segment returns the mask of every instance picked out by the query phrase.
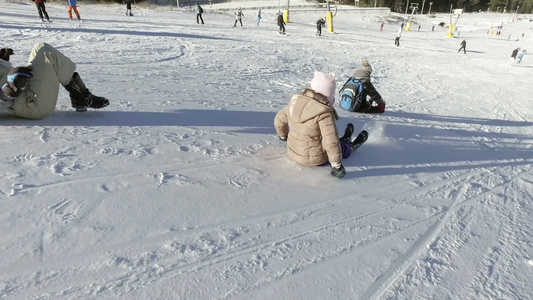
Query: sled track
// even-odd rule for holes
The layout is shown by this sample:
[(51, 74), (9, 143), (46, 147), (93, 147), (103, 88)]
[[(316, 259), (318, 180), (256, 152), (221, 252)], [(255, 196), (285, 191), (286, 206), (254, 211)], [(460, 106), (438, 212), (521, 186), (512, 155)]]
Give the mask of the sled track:
[[(52, 297), (69, 295), (92, 295), (111, 292), (118, 295), (123, 295), (152, 283), (201, 271), (213, 273), (213, 268), (224, 269), (224, 265), (233, 264), (252, 263), (256, 254), (261, 253), (267, 261), (275, 257), (276, 253), (298, 251), (293, 248), (285, 249), (289, 245), (301, 243), (307, 237), (323, 233), (335, 234), (336, 229), (357, 227), (356, 222), (403, 204), (408, 198), (402, 201), (387, 199), (380, 201), (369, 201), (355, 205), (344, 204), (339, 206), (331, 203), (343, 202), (350, 203), (352, 196), (333, 199), (327, 204), (306, 208), (261, 219), (261, 224), (257, 224), (257, 216), (236, 222), (231, 226), (225, 223), (226, 229), (220, 224), (208, 228), (188, 230), (177, 238), (178, 233), (172, 231), (152, 238), (120, 245), (89, 256), (81, 262), (73, 258), (66, 260), (76, 263), (67, 264), (65, 270), (56, 270), (50, 272), (77, 279), (68, 290), (61, 290), (60, 286), (64, 285), (61, 278), (57, 278), (56, 293)], [(379, 296), (407, 269), (445, 224), (450, 214), (461, 200), (460, 196), (456, 196), (452, 205), (445, 212), (438, 212), (429, 218), (405, 226), (395, 232), (375, 235), (370, 239), (346, 245), (321, 258), (322, 260), (351, 253), (411, 227), (439, 218), (415, 243), (407, 253), (394, 260), (393, 265), (364, 293), (370, 297)], [(445, 180), (423, 186), (423, 191), (433, 191), (435, 187), (449, 186), (471, 178), (468, 174), (458, 176), (450, 172)], [(88, 284), (75, 284), (75, 282), (90, 282), (91, 275), (86, 275), (87, 269), (99, 272), (100, 268), (108, 268), (109, 279)], [(298, 266), (293, 268), (304, 269), (316, 263), (311, 259), (298, 262)], [(115, 249), (134, 249), (134, 255), (126, 254), (121, 257)], [(290, 271), (271, 276), (270, 281), (291, 275)], [(106, 264), (99, 266), (93, 264), (103, 256), (108, 258)], [(212, 248), (201, 248), (199, 240), (213, 244)], [(12, 285), (8, 295), (17, 290), (22, 290), (23, 286)], [(248, 289), (256, 289), (267, 282), (249, 285)], [(114, 257), (110, 258), (102, 253), (114, 252)], [(57, 275), (50, 275), (50, 283), (54, 282)], [(12, 282), (19, 282), (20, 278), (11, 278)], [(242, 261), (238, 258), (247, 258), (252, 261)], [(396, 197), (404, 197), (400, 192)], [(282, 237), (272, 239), (267, 237)]]

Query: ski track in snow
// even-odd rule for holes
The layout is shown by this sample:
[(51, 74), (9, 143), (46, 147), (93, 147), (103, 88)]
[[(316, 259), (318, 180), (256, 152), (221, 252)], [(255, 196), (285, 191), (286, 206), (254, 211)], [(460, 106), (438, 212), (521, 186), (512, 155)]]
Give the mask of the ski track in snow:
[[(46, 4), (54, 23), (42, 24), (36, 21), (34, 7), (22, 3), (1, 14), (6, 33), (4, 44), (18, 47), (16, 59), (23, 62), (35, 41), (44, 40), (69, 53), (94, 89), (114, 100), (109, 109), (80, 115), (70, 110), (67, 92), (61, 91), (56, 113), (40, 122), (0, 117), (0, 144), (6, 151), (0, 177), (0, 200), (3, 205), (0, 271), (0, 299), (128, 298), (133, 299), (436, 299), (523, 299), (525, 292), (533, 290), (531, 204), (533, 186), (531, 146), (531, 105), (526, 96), (529, 72), (518, 67), (502, 71), (511, 43), (503, 40), (490, 46), (506, 52), (499, 57), (488, 56), (480, 35), (464, 30), (473, 41), (468, 57), (452, 55), (459, 41), (433, 38), (428, 45), (428, 32), (406, 32), (398, 49), (394, 47), (392, 30), (378, 34), (365, 26), (379, 24), (371, 20), (338, 20), (339, 32), (314, 45), (314, 24), (296, 13), (287, 27), (288, 37), (280, 37), (274, 29), (274, 13), (264, 10), (264, 21), (259, 27), (231, 28), (231, 12), (205, 13), (206, 25), (200, 27), (183, 20), (195, 16), (187, 11), (158, 10), (159, 19), (145, 16), (156, 12), (138, 8), (141, 14), (132, 19), (115, 17), (123, 6), (102, 10), (97, 6), (83, 5), (82, 15), (92, 15), (81, 23), (66, 21), (64, 5)], [(338, 84), (350, 75), (363, 57), (370, 60), (374, 68), (373, 81), (391, 109), (382, 115), (363, 116), (340, 111), (339, 129), (349, 122), (370, 131), (370, 140), (345, 163), (348, 175), (341, 181), (329, 177), (327, 168), (305, 168), (289, 162), (271, 126), (275, 113), (285, 105), (291, 95), (306, 86), (314, 70), (336, 70)], [(503, 86), (494, 85), (491, 75), (498, 72)], [(397, 26), (396, 21), (386, 24), (387, 31)]]

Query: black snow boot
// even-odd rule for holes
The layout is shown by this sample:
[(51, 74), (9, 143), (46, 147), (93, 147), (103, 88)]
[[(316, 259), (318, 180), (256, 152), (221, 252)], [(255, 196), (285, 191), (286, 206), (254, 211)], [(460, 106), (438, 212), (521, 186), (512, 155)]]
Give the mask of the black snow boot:
[(354, 127), (352, 123), (348, 123), (346, 127), (344, 135), (339, 139), (347, 144), (350, 144), (351, 142), (351, 138), (353, 134), (354, 130)]
[(349, 144), (352, 149), (352, 151), (355, 151), (357, 149), (367, 141), (368, 137), (368, 133), (366, 130), (362, 130), (358, 135), (355, 140), (349, 143)]
[(83, 112), (87, 111), (87, 107), (94, 108), (96, 109), (105, 107), (109, 105), (109, 100), (103, 97), (99, 97), (94, 95), (88, 90), (76, 71), (68, 84), (63, 87), (69, 91), (72, 105), (78, 112)]

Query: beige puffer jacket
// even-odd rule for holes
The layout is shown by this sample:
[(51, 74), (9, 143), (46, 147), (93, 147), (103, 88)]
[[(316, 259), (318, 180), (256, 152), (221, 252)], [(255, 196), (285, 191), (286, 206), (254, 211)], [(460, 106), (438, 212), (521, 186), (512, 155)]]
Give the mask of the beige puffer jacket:
[(302, 94), (294, 95), (287, 106), (277, 113), (274, 123), (278, 136), (283, 138), (287, 137), (287, 149), (289, 158), (298, 163), (307, 166), (314, 166), (321, 165), (329, 161), (333, 166), (340, 165), (342, 158), (342, 154), (335, 122), (338, 118), (336, 110), (327, 104), (328, 102), (327, 98), (321, 94), (316, 93), (310, 89), (306, 89)]
[(67, 57), (59, 51), (48, 44), (44, 43), (38, 43), (32, 50), (30, 55), (28, 64), (34, 67), (33, 75), (23, 93), (15, 99), (13, 106), (14, 113), (19, 117), (31, 119), (43, 119), (52, 113), (55, 109), (58, 97), (60, 84), (65, 85), (69, 83), (77, 66)]

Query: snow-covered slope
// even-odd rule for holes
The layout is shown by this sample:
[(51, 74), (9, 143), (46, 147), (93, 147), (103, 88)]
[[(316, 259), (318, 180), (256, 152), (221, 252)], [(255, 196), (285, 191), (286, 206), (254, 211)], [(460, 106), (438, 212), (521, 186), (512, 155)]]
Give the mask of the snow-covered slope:
[[(204, 25), (196, 25), (195, 14), (187, 9), (133, 7), (134, 18), (125, 16), (125, 5), (78, 5), (83, 23), (67, 20), (66, 5), (46, 4), (53, 23), (42, 25), (33, 3), (0, 2), (1, 47), (12, 47), (16, 54), (10, 60), (16, 65), (25, 65), (32, 46), (44, 40), (64, 52), (77, 63), (77, 70), (93, 93), (109, 98), (113, 104), (102, 110), (77, 113), (70, 107), (67, 91), (62, 90), (56, 112), (44, 121), (16, 119), (7, 112), (0, 113), (0, 233), (0, 299), (529, 299), (533, 290), (532, 216), (533, 164), (533, 109), (532, 92), (533, 58), (527, 55), (520, 65), (506, 66), (513, 48), (533, 49), (533, 22), (513, 21), (511, 14), (466, 14), (459, 19), (460, 39), (446, 38), (446, 29), (434, 24), (450, 20), (446, 14), (433, 19), (421, 18), (421, 30), (403, 32), (400, 48), (393, 45), (400, 19), (392, 16), (338, 12), (334, 19), (335, 34), (315, 35), (315, 22), (324, 12), (291, 12), (286, 36), (278, 34), (274, 10), (264, 10), (260, 26), (255, 26), (255, 10), (245, 10), (244, 28), (234, 28), (232, 9), (205, 6)], [(373, 82), (388, 104), (386, 114), (362, 115), (340, 110), (339, 131), (349, 122), (371, 133), (368, 142), (343, 163), (348, 173), (342, 181), (331, 176), (328, 167), (306, 168), (289, 161), (272, 125), (276, 112), (285, 106), (292, 94), (304, 91), (315, 70), (336, 72), (339, 87), (366, 58), (374, 69)], [(486, 34), (490, 26), (503, 24), (502, 35)], [(457, 53), (462, 38), (467, 40), (467, 54)]]

